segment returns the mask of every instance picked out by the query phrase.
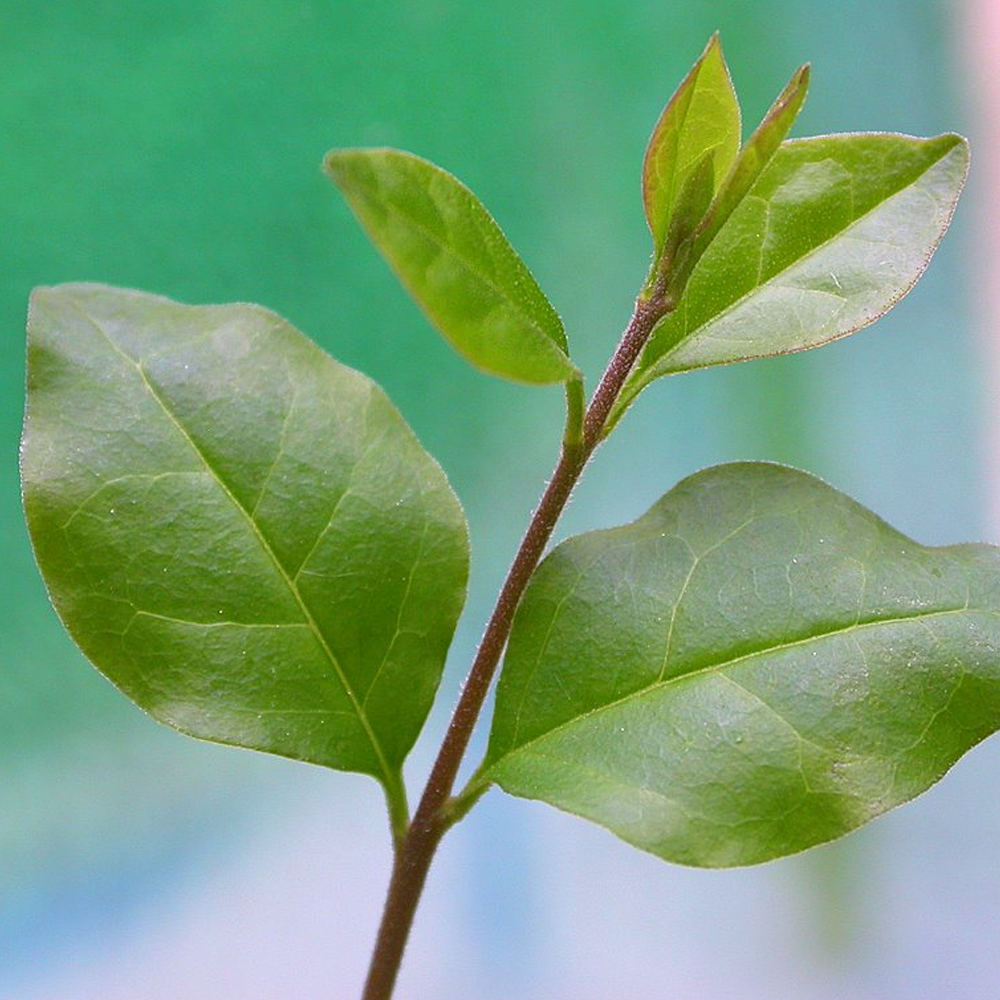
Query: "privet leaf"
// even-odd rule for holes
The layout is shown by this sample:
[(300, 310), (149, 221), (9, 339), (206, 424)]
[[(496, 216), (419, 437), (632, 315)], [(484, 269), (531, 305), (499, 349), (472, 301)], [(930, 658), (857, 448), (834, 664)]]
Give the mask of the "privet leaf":
[(1000, 550), (978, 544), (925, 549), (847, 497), (804, 473), (768, 464), (745, 463), (711, 468), (682, 482), (632, 525), (575, 537), (555, 548), (538, 570), (517, 613), (497, 697), (490, 745), (481, 776), (514, 794), (539, 799), (598, 822), (634, 845), (674, 862), (715, 867), (763, 862), (839, 836), (929, 788), (968, 749), (1000, 726)]
[(35, 553), (57, 611), (86, 656), (128, 696), (160, 721), (197, 737), (373, 775), (391, 788), (429, 710), (465, 593), (469, 549), (464, 517), (445, 477), (374, 382), (332, 360), (279, 316), (253, 305), (189, 307), (155, 296), (89, 284), (36, 290), (29, 314), (28, 402), (22, 450), (24, 502)]
[(794, 75), (768, 111), (761, 123), (741, 149), (727, 176), (723, 180), (715, 200), (705, 218), (697, 221), (701, 224), (691, 230), (691, 250), (672, 272), (672, 282), (670, 290), (675, 296), (682, 291), (692, 269), (735, 209), (752, 187), (788, 134), (804, 103), (808, 88), (809, 66), (803, 66)]
[(646, 150), (642, 173), (642, 191), (647, 220), (655, 245), (655, 257), (659, 257), (665, 241), (678, 198), (689, 176), (698, 168), (707, 154), (711, 154), (714, 174), (713, 189), (717, 189), (736, 157), (740, 141), (740, 108), (716, 34), (668, 103), (654, 129)]
[(855, 134), (786, 141), (715, 238), (692, 273), (679, 307), (658, 325), (628, 381), (611, 419), (614, 423), (644, 387), (659, 376), (703, 367), (799, 351), (818, 346), (867, 326), (891, 308), (918, 280), (949, 223), (968, 168), (968, 144), (955, 134), (923, 139), (890, 134)]
[(332, 150), (325, 159), (325, 170), (340, 189), (362, 225), (417, 302), (451, 345), (481, 370), (517, 381), (540, 384), (564, 382), (580, 375), (568, 356), (567, 340), (561, 321), (527, 268), (478, 198), (451, 174), (412, 154), (390, 149)]
[[(689, 256), (695, 234), (712, 202), (715, 191), (714, 184), (714, 155), (708, 152), (694, 170), (687, 177), (675, 203), (663, 248), (662, 261), (669, 261), (671, 275), (681, 261)], [(660, 271), (659, 264), (655, 261), (650, 273), (649, 284), (655, 288)]]

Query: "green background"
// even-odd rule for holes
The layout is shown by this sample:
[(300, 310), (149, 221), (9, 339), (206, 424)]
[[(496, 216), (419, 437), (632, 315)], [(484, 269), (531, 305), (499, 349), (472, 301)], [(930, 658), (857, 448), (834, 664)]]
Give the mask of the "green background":
[[(557, 450), (561, 392), (516, 386), (475, 373), (430, 329), (371, 248), (318, 165), (330, 147), (392, 144), (446, 166), (481, 196), (556, 305), (591, 384), (626, 320), (650, 252), (639, 196), (639, 169), (646, 138), (668, 95), (717, 27), (751, 128), (799, 62), (813, 61), (812, 93), (793, 134), (887, 128), (916, 134), (977, 130), (963, 109), (952, 6), (930, 0), (606, 3), (470, 4), (429, 0), (361, 4), (302, 0), (173, 0), (160, 4), (0, 1), (0, 330), (2, 597), (0, 604), (0, 995), (40, 995), (78, 997), (108, 977), (135, 995), (136, 984), (107, 964), (142, 923), (155, 938), (162, 906), (179, 907), (210, 884), (217, 867), (316, 795), (331, 808), (372, 814), (361, 845), (352, 821), (331, 818), (329, 849), (348, 848), (335, 870), (378, 865), (370, 885), (380, 887), (387, 852), (377, 792), (351, 778), (188, 742), (145, 719), (83, 662), (57, 623), (34, 567), (21, 519), (15, 455), (23, 400), (23, 325), (28, 292), (33, 285), (84, 279), (142, 288), (189, 302), (256, 301), (280, 312), (337, 358), (378, 380), (449, 475), (468, 512), (474, 548), (471, 593), (431, 732), (439, 731), (507, 561)], [(733, 982), (778, 983), (794, 964), (800, 996), (819, 997), (849, 981), (858, 995), (917, 996), (913, 989), (953, 974), (957, 957), (935, 963), (926, 935), (955, 935), (974, 983), (1000, 970), (985, 941), (1000, 928), (954, 887), (982, 888), (983, 866), (1000, 878), (974, 848), (1000, 833), (1000, 814), (980, 804), (971, 831), (966, 800), (992, 797), (988, 746), (909, 825), (893, 818), (843, 845), (727, 882), (662, 866), (571, 820), (492, 794), (456, 838), (417, 932), (402, 995), (557, 996), (564, 960), (589, 982), (629, 983), (629, 997), (660, 996), (725, 943), (719, 911), (754, 913), (762, 899), (809, 917), (816, 941), (773, 942), (766, 965), (735, 950)], [(983, 392), (970, 327), (968, 266), (978, 193), (974, 179), (952, 230), (921, 287), (878, 327), (817, 353), (666, 380), (646, 394), (599, 457), (563, 523), (563, 534), (634, 518), (681, 476), (714, 462), (752, 457), (796, 464), (826, 478), (926, 544), (984, 537)], [(662, 891), (695, 929), (683, 960), (661, 947), (659, 907), (648, 914), (650, 936), (624, 949), (579, 945), (559, 951), (556, 915), (590, 874), (565, 869), (566, 858), (589, 857), (590, 846), (616, 878), (589, 882), (596, 928), (635, 878)], [(906, 918), (876, 918), (869, 876), (890, 858), (905, 895), (892, 898)], [(351, 995), (365, 955), (323, 951), (318, 959), (335, 995)], [(337, 907), (330, 935), (362, 913), (363, 942), (378, 904), (366, 887)], [(944, 871), (956, 899), (954, 927), (920, 908), (942, 898)], [(970, 837), (957, 873), (935, 853), (960, 832)], [(195, 996), (194, 986), (162, 983), (141, 996)], [(232, 963), (219, 953), (215, 989), (226, 995)], [(419, 744), (409, 778), (421, 778), (433, 740)], [(284, 922), (275, 927), (276, 952), (299, 931)]]

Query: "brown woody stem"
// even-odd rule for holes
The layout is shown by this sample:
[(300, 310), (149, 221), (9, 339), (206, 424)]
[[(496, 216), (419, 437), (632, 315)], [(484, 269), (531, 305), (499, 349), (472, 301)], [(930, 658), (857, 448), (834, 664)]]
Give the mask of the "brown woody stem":
[(508, 639), (517, 605), (545, 550), (553, 530), (585, 466), (601, 440), (609, 413), (654, 326), (673, 306), (660, 294), (639, 300), (619, 344), (593, 395), (584, 419), (582, 440), (564, 440), (561, 456), (534, 513), (505, 580), (412, 822), (397, 847), (389, 889), (362, 1000), (390, 1000), (419, 899), (437, 846), (455, 817), (449, 816), (448, 805), (459, 768)]

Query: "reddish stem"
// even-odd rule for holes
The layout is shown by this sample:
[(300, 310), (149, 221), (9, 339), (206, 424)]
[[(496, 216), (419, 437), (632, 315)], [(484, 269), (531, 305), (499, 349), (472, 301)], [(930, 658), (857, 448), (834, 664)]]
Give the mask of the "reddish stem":
[(670, 304), (658, 296), (639, 302), (586, 411), (582, 443), (564, 445), (561, 457), (532, 517), (504, 583), (411, 824), (397, 850), (387, 898), (362, 1000), (390, 1000), (417, 906), (434, 853), (449, 824), (446, 809), (459, 768), (508, 639), (517, 605), (545, 550), (553, 530), (589, 458), (599, 444), (610, 411), (654, 326), (670, 309)]

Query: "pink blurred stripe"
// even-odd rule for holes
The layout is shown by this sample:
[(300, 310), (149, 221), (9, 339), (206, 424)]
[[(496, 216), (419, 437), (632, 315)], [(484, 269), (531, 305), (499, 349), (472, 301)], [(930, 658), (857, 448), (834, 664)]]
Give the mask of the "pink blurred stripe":
[(988, 367), (984, 413), (986, 424), (983, 441), (989, 507), (988, 511), (991, 540), (995, 540), (1000, 530), (1000, 196), (1000, 21), (1000, 2), (996, 0), (966, 0), (957, 7), (960, 36), (959, 66), (963, 66), (973, 125), (971, 193), (979, 203), (972, 223), (974, 252), (971, 256), (972, 274), (968, 275), (966, 285), (976, 297), (974, 304), (980, 347)]

